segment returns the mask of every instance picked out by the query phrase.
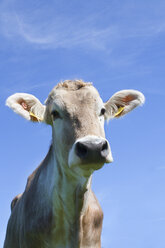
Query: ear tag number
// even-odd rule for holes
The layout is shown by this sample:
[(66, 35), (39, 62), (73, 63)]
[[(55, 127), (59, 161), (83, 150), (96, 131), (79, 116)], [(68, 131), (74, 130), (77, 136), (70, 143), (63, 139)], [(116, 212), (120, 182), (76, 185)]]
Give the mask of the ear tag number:
[(125, 108), (120, 106), (118, 109), (118, 112), (113, 116), (118, 117), (123, 111), (124, 109)]

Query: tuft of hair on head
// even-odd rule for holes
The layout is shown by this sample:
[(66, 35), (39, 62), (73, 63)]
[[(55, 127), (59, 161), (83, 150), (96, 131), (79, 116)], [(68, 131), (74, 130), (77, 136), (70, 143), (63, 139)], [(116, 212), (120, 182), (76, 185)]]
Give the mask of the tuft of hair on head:
[(66, 80), (62, 82), (60, 82), (57, 86), (56, 85), (54, 89), (60, 89), (62, 88), (69, 91), (75, 91), (87, 86), (91, 86), (93, 84), (90, 82), (85, 82), (82, 80)]
[(92, 82), (84, 82), (84, 81), (80, 79), (76, 79), (74, 80), (66, 80), (57, 84), (52, 90), (49, 94), (47, 99), (45, 100), (45, 104), (47, 105), (51, 103), (56, 93), (56, 90), (61, 90), (72, 91), (76, 91), (82, 88), (83, 88), (87, 87), (92, 86)]

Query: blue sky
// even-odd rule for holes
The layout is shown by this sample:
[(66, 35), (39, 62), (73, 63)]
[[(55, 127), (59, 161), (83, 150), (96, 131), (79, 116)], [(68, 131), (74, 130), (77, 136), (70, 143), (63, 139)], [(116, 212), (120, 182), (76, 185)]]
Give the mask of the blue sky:
[(147, 99), (144, 106), (135, 110), (120, 120), (114, 120), (105, 125), (106, 135), (110, 143), (115, 163), (106, 166), (101, 170), (95, 173), (93, 179), (93, 188), (100, 202), (104, 212), (104, 221), (102, 237), (102, 248), (165, 248), (165, 181), (164, 128), (165, 66), (165, 2), (161, 0), (92, 0), (88, 1), (64, 0), (56, 1), (30, 0), (26, 1), (16, 0), (1, 0), (0, 7), (0, 73), (1, 77), (0, 90), (1, 125), (1, 141), (0, 192), (1, 196), (0, 213), (0, 247), (2, 247), (7, 223), (10, 213), (10, 203), (13, 197), (24, 190), (27, 177), (37, 166), (47, 153), (51, 138), (51, 128), (45, 125), (30, 123), (15, 114), (5, 106), (5, 101), (8, 96), (17, 92), (25, 92), (33, 94), (43, 102), (54, 85), (62, 80), (80, 78), (86, 81), (92, 81), (94, 85), (99, 91), (104, 101), (107, 101), (112, 94), (121, 89), (136, 89), (142, 91)]

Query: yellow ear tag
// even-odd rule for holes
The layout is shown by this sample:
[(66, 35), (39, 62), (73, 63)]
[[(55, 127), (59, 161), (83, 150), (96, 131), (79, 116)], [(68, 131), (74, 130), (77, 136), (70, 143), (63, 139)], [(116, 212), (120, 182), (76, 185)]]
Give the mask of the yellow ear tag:
[(118, 117), (123, 111), (124, 109), (125, 108), (120, 106), (118, 109), (118, 112), (113, 116)]
[(42, 121), (42, 119), (41, 119), (34, 114), (30, 111), (29, 114), (31, 118), (32, 116), (32, 121)]

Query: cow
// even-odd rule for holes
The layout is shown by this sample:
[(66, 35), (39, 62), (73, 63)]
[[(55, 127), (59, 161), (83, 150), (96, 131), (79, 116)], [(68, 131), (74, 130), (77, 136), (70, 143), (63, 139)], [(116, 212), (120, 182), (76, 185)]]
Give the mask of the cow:
[(52, 142), (45, 158), (38, 167), (28, 178), (24, 192), (15, 197), (11, 204), (11, 215), (8, 222), (4, 248), (101, 248), (101, 233), (102, 229), (103, 213), (98, 201), (91, 188), (91, 181), (93, 172), (102, 168), (105, 163), (111, 163), (113, 160), (109, 143), (105, 137), (104, 126), (104, 120), (107, 120), (123, 116), (138, 106), (144, 104), (144, 95), (140, 92), (136, 90), (122, 90), (116, 93), (104, 104), (93, 84), (79, 80), (67, 80), (56, 85), (50, 93), (44, 105), (34, 96), (30, 94), (18, 93), (12, 95), (7, 99), (6, 103), (9, 107), (29, 121), (38, 122), (43, 122), (52, 126)]

